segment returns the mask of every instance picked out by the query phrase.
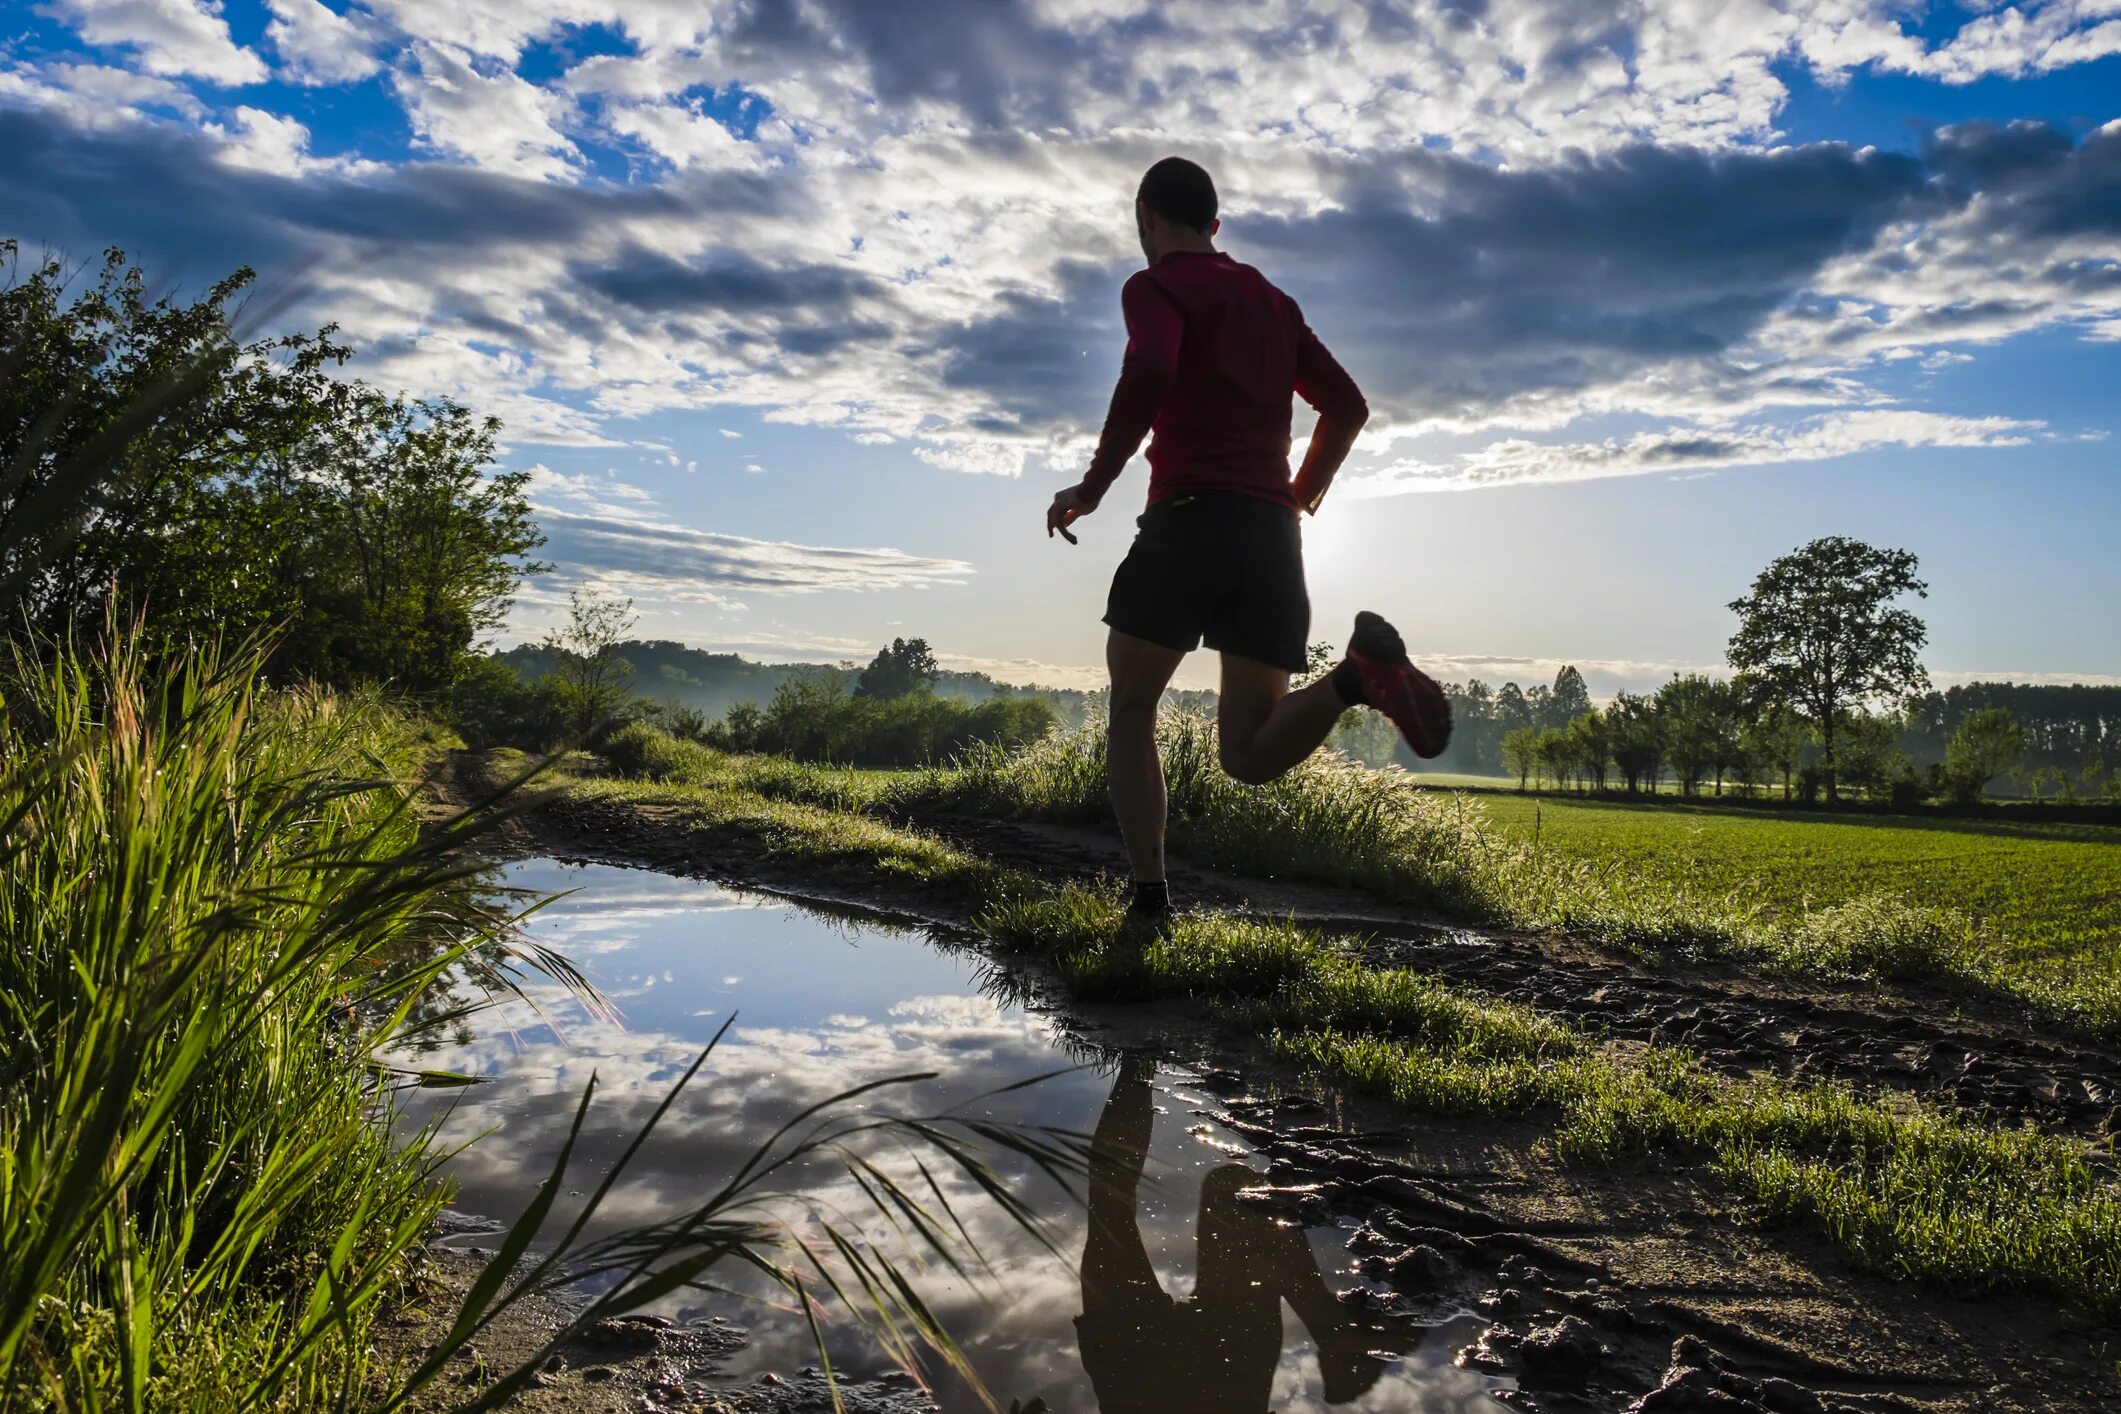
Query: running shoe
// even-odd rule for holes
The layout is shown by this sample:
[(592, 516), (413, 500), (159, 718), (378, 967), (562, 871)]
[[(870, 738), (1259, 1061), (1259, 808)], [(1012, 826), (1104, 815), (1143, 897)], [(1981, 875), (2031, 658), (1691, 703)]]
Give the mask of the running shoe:
[(1453, 726), (1448, 700), (1437, 683), (1410, 663), (1401, 635), (1383, 617), (1365, 610), (1357, 615), (1346, 655), (1359, 671), (1365, 703), (1385, 714), (1392, 721), (1417, 757), (1435, 758), (1447, 748)]

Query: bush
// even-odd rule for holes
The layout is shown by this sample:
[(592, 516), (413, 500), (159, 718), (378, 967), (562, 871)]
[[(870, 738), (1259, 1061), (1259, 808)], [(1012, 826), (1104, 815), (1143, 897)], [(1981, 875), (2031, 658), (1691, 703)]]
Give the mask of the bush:
[(706, 746), (678, 738), (649, 721), (633, 721), (608, 734), (599, 750), (611, 767), (621, 775), (667, 782), (672, 781), (699, 782), (713, 774), (722, 763), (721, 755)]
[(453, 690), (449, 705), (449, 718), (469, 749), (482, 750), (503, 745), (533, 751), (547, 751), (558, 745), (565, 735), (565, 716), (553, 678), (526, 683), (510, 665), (495, 656), (473, 659)]

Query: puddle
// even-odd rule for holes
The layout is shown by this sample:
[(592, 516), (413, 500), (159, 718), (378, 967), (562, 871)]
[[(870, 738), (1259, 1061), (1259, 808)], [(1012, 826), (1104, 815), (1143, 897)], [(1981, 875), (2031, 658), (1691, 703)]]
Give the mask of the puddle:
[[(1472, 1316), (1394, 1328), (1385, 1347), (1331, 1291), (1355, 1284), (1341, 1231), (1291, 1228), (1236, 1195), (1251, 1180), (1233, 1164), (1265, 1169), (1243, 1137), (1216, 1123), (1200, 1076), (1177, 1069), (1088, 1068), (1046, 1017), (983, 993), (979, 959), (935, 945), (919, 932), (825, 916), (775, 899), (640, 871), (535, 860), (506, 867), (505, 882), (521, 889), (575, 892), (533, 918), (531, 931), (584, 968), (623, 1013), (616, 1026), (556, 1004), (557, 1032), (520, 1004), (478, 1016), (479, 1034), (425, 1052), (416, 1063), (491, 1077), (473, 1090), (411, 1092), (403, 1108), (414, 1122), (440, 1114), (445, 1143), (480, 1138), (454, 1162), (459, 1212), (505, 1223), (515, 1217), (547, 1171), (592, 1071), (600, 1086), (569, 1182), (572, 1197), (592, 1187), (707, 1040), (734, 1015), (734, 1026), (605, 1206), (606, 1225), (650, 1221), (698, 1203), (790, 1115), (845, 1089), (891, 1075), (933, 1070), (938, 1078), (885, 1096), (878, 1108), (914, 1114), (964, 1105), (977, 1116), (1101, 1133), (1117, 1153), (1141, 1154), (1144, 1182), (1119, 1162), (1093, 1188), (1094, 1225), (1048, 1181), (1026, 1177), (1035, 1206), (1053, 1218), (1061, 1260), (1044, 1251), (963, 1185), (949, 1193), (996, 1275), (971, 1284), (930, 1268), (920, 1288), (1003, 1406), (1042, 1397), (1051, 1410), (1501, 1410), (1488, 1380), (1449, 1363), (1485, 1324)], [(680, 1319), (723, 1314), (753, 1335), (722, 1377), (745, 1382), (762, 1370), (789, 1374), (816, 1362), (805, 1323), (736, 1299), (689, 1297), (665, 1309)], [(858, 1196), (839, 1167), (820, 1161), (783, 1184), (817, 1203), (859, 1209)], [(835, 1366), (857, 1378), (886, 1368), (851, 1334), (834, 1343)], [(963, 1391), (942, 1390), (945, 1410), (977, 1407)], [(1067, 1072), (1003, 1095), (990, 1092), (1057, 1069)]]

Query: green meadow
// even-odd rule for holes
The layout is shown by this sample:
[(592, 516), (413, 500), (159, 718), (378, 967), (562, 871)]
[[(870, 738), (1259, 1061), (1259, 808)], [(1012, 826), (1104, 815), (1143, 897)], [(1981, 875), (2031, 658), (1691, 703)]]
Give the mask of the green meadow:
[(2121, 826), (1904, 815), (1821, 816), (1697, 802), (1573, 801), (1546, 796), (1483, 794), (1477, 807), (1513, 837), (1560, 856), (1647, 880), (1790, 913), (1877, 895), (1963, 912), (1980, 928), (1990, 945), (2013, 957), (2071, 959), (2107, 965), (2121, 946)]

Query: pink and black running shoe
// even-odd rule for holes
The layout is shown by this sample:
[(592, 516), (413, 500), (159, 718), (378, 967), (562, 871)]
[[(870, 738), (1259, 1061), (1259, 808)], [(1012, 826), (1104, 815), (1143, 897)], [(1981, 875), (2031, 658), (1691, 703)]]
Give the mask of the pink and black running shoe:
[(1357, 614), (1346, 657), (1359, 671), (1364, 702), (1389, 717), (1414, 753), (1423, 759), (1435, 758), (1447, 748), (1453, 726), (1449, 703), (1438, 683), (1411, 664), (1400, 634), (1383, 617), (1365, 610)]

